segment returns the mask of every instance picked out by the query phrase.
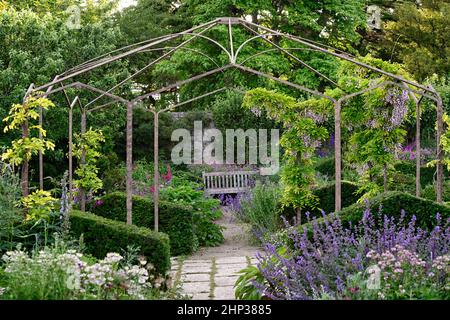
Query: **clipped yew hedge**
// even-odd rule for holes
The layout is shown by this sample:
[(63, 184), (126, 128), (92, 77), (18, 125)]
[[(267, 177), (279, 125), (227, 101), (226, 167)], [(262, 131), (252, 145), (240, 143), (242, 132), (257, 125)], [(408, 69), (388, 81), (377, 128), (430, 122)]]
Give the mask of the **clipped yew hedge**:
[[(356, 203), (341, 210), (338, 214), (344, 226), (355, 225), (361, 220), (366, 209), (370, 208), (371, 212), (376, 215), (380, 214), (395, 218), (398, 222), (403, 210), (405, 211), (404, 223), (409, 223), (414, 215), (416, 218), (416, 225), (422, 228), (430, 230), (436, 223), (436, 215), (439, 213), (443, 221), (447, 220), (450, 216), (450, 206), (443, 204), (439, 204), (433, 201), (416, 197), (407, 193), (394, 191), (381, 194), (371, 199), (366, 203)], [(300, 227), (312, 228), (310, 223), (306, 223)], [(323, 217), (316, 220), (320, 223), (324, 221)]]
[[(160, 230), (168, 235), (170, 239), (171, 252), (173, 256), (191, 254), (198, 246), (194, 231), (193, 216), (192, 209), (189, 207), (161, 201), (159, 207), (159, 218)], [(90, 204), (89, 211), (95, 214), (106, 218), (124, 222), (126, 221), (126, 194), (122, 192), (113, 192), (101, 198), (100, 205)], [(138, 196), (133, 196), (133, 225), (154, 229), (154, 207), (153, 202), (149, 199)]]
[(77, 237), (82, 236), (86, 250), (86, 252), (98, 258), (104, 258), (108, 252), (120, 252), (120, 249), (127, 249), (127, 245), (133, 245), (140, 248), (140, 254), (146, 257), (146, 259), (154, 265), (156, 273), (164, 275), (170, 268), (170, 249), (169, 238), (166, 234), (159, 232), (155, 232), (147, 228), (138, 227), (134, 225), (128, 225), (122, 222), (107, 219), (91, 213), (74, 210), (70, 214), (70, 227), (71, 233)]

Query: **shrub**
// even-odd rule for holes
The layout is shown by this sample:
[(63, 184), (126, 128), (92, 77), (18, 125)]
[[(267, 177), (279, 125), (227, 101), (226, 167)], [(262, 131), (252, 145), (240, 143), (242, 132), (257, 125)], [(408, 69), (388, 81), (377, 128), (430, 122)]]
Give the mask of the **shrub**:
[[(406, 249), (400, 245), (396, 246), (383, 252), (380, 254), (373, 250), (369, 251), (366, 256), (370, 261), (371, 266), (367, 272), (360, 272), (349, 278), (349, 283), (347, 289), (343, 295), (354, 299), (381, 299), (386, 300), (417, 299), (434, 300), (439, 299), (448, 300), (450, 297), (450, 291), (448, 287), (447, 281), (450, 271), (448, 267), (450, 262), (450, 255), (446, 254), (435, 258), (432, 263), (428, 263), (419, 257), (417, 253)], [(366, 281), (367, 277), (372, 281)]]
[[(171, 253), (175, 255), (191, 254), (196, 246), (196, 241), (194, 233), (192, 208), (181, 204), (177, 204), (161, 201), (159, 207), (159, 214), (160, 230), (168, 234), (170, 239)], [(103, 197), (90, 205), (90, 211), (95, 214), (106, 218), (126, 222), (126, 194), (121, 192), (114, 192)], [(153, 203), (150, 199), (138, 196), (133, 196), (133, 225), (154, 229), (154, 207)]]
[(4, 299), (25, 300), (47, 300), (100, 299), (104, 300), (152, 298), (152, 291), (157, 290), (164, 281), (163, 277), (155, 279), (151, 273), (153, 266), (142, 259), (138, 265), (134, 265), (116, 253), (108, 253), (104, 259), (100, 261), (85, 256), (76, 250), (67, 249), (64, 244), (59, 243), (55, 246), (48, 247), (43, 250), (36, 250), (32, 252), (31, 256), (26, 252), (19, 250), (7, 252), (3, 257), (5, 267), (0, 285), (5, 287), (0, 294), (0, 298)]
[(258, 183), (251, 191), (248, 196), (241, 197), (241, 217), (243, 221), (250, 224), (255, 235), (260, 235), (263, 233), (272, 233), (279, 229), (280, 223), (280, 210), (281, 190), (279, 186), (271, 183), (263, 184)]
[(335, 160), (332, 156), (327, 158), (322, 158), (318, 160), (315, 166), (315, 170), (321, 174), (327, 176), (331, 178), (334, 178), (335, 172)]
[(159, 274), (166, 274), (170, 267), (170, 249), (169, 238), (166, 234), (152, 231), (146, 228), (139, 227), (132, 225), (126, 225), (125, 223), (108, 219), (89, 213), (73, 210), (70, 215), (71, 233), (77, 237), (82, 237), (86, 252), (98, 258), (102, 258), (109, 252), (116, 252), (121, 249), (126, 249), (128, 245), (132, 244), (140, 248), (140, 254), (146, 257), (147, 261), (151, 262), (155, 268), (155, 272)]
[(448, 219), (450, 216), (450, 206), (439, 204), (430, 200), (415, 197), (409, 194), (396, 191), (392, 191), (381, 194), (369, 200), (368, 203), (357, 203), (341, 210), (339, 213), (340, 218), (344, 224), (357, 223), (362, 219), (365, 208), (368, 205), (371, 210), (379, 210), (381, 207), (383, 214), (393, 217), (399, 217), (403, 209), (407, 219), (411, 219), (414, 216), (416, 216), (418, 225), (423, 228), (428, 229), (432, 228), (436, 222), (435, 217), (438, 212), (444, 219)]
[[(306, 208), (302, 210), (302, 221), (307, 221), (306, 216), (308, 212), (311, 217), (318, 217), (322, 216), (322, 211), (329, 213), (335, 211), (335, 184), (333, 183), (320, 188), (314, 190), (313, 193), (318, 199), (318, 204), (314, 207)], [(358, 185), (348, 181), (342, 181), (341, 185), (341, 189), (342, 209), (356, 203), (359, 198), (360, 197), (356, 195), (356, 191), (359, 189)], [(283, 211), (283, 216), (289, 219), (295, 215), (293, 208), (285, 208)]]
[(0, 161), (0, 251), (9, 247), (10, 246), (14, 231), (14, 226), (23, 219), (23, 214), (17, 210), (15, 205), (19, 200), (21, 196), (20, 179), (18, 175), (13, 172), (12, 167)]
[[(407, 174), (412, 176), (415, 177), (416, 173), (416, 167), (415, 162), (411, 161), (401, 161), (395, 164), (395, 169), (400, 172), (404, 174)], [(423, 187), (429, 184), (433, 184), (435, 172), (436, 172), (436, 168), (432, 167), (422, 166), (421, 169), (421, 186)], [(445, 177), (450, 175), (450, 171), (448, 171), (444, 166), (444, 173)]]
[(182, 178), (175, 177), (168, 187), (166, 187), (161, 190), (161, 199), (171, 203), (173, 203), (190, 207), (193, 213), (194, 231), (200, 246), (216, 246), (222, 243), (224, 239), (222, 232), (222, 227), (214, 223), (214, 221), (220, 218), (222, 214), (220, 207), (220, 203), (217, 199), (205, 197), (200, 185), (186, 180)]
[[(293, 246), (286, 246), (275, 241), (268, 242), (264, 246), (264, 254), (259, 257), (258, 267), (264, 280), (253, 283), (263, 296), (267, 296), (272, 299), (316, 299), (320, 298), (335, 299), (344, 299), (349, 289), (359, 290), (350, 286), (346, 281), (353, 275), (366, 270), (371, 264), (372, 253), (381, 254), (397, 246), (411, 252), (424, 262), (428, 270), (449, 253), (450, 245), (450, 230), (449, 221), (438, 215), (434, 215), (434, 228), (430, 231), (423, 230), (418, 226), (416, 218), (407, 219), (406, 214), (402, 212), (397, 214), (398, 218), (386, 215), (382, 216), (377, 213), (373, 214), (368, 208), (361, 215), (361, 219), (351, 227), (345, 227), (345, 223), (336, 215), (331, 215), (325, 222), (314, 220), (310, 222), (311, 228), (310, 233), (305, 229), (299, 232), (297, 228), (287, 228), (287, 237)], [(434, 294), (441, 298), (446, 281), (433, 283), (428, 282), (428, 291), (434, 290)], [(425, 298), (429, 296), (419, 294), (414, 298)]]

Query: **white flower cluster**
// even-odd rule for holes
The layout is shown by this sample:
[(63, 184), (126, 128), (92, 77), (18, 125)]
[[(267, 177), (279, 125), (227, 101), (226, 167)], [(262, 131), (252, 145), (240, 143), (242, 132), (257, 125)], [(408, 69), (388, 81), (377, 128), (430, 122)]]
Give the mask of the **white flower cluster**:
[[(19, 250), (7, 252), (2, 258), (5, 263), (5, 267), (4, 271), (7, 273), (19, 273), (24, 276), (33, 276), (33, 270), (38, 270), (63, 273), (66, 279), (71, 279), (70, 289), (76, 290), (81, 294), (100, 299), (124, 293), (129, 297), (135, 299), (144, 299), (146, 290), (153, 287), (152, 283), (148, 281), (154, 278), (148, 272), (154, 268), (144, 260), (140, 260), (140, 265), (130, 265), (120, 266), (120, 262), (124, 259), (121, 255), (116, 253), (108, 253), (104, 259), (92, 264), (87, 263), (88, 260), (80, 253), (73, 250), (68, 250), (63, 253), (57, 253), (50, 250), (43, 250), (36, 253), (30, 257), (26, 252)], [(160, 287), (163, 281), (159, 278), (154, 281), (154, 287)], [(5, 289), (0, 288), (0, 295), (2, 295)]]

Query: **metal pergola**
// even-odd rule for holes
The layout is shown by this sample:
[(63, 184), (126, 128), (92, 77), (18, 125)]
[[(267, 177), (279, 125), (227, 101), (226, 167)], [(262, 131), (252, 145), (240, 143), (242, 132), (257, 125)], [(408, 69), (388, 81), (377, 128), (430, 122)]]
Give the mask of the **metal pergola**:
[[(70, 190), (72, 190), (73, 175), (72, 160), (73, 108), (78, 104), (81, 109), (81, 133), (86, 132), (86, 118), (87, 114), (117, 103), (126, 104), (126, 165), (127, 223), (132, 224), (132, 141), (133, 107), (154, 95), (175, 90), (187, 84), (230, 69), (266, 78), (311, 95), (327, 99), (334, 105), (335, 148), (335, 211), (341, 211), (341, 108), (350, 99), (381, 87), (394, 86), (407, 90), (416, 107), (416, 195), (420, 197), (420, 103), (424, 97), (434, 101), (437, 107), (437, 150), (436, 201), (441, 203), (443, 194), (443, 151), (440, 141), (444, 128), (442, 99), (432, 86), (426, 86), (363, 63), (346, 53), (313, 41), (274, 30), (241, 18), (223, 17), (184, 31), (148, 40), (118, 49), (83, 63), (55, 77), (53, 81), (40, 86), (30, 85), (25, 97), (37, 92), (46, 92), (40, 95), (48, 96), (63, 91), (69, 108), (69, 176)], [(387, 81), (370, 86), (363, 90), (335, 99), (317, 90), (306, 87), (245, 66), (246, 62), (258, 56), (275, 51), (292, 59), (331, 84), (337, 86), (335, 82), (300, 59), (293, 52), (298, 50), (308, 50), (332, 56), (387, 77)], [(213, 62), (217, 68), (205, 72), (171, 84), (129, 100), (113, 94), (115, 90), (179, 50), (186, 50), (188, 54), (199, 54)], [(146, 52), (157, 52), (162, 51), (160, 56), (122, 81), (105, 91), (75, 80), (76, 77), (123, 59)], [(155, 128), (154, 152), (155, 156), (154, 185), (155, 189), (154, 198), (155, 230), (158, 231), (159, 183), (158, 156), (158, 115), (162, 112), (168, 111), (180, 106), (225, 90), (223, 87), (161, 110), (151, 106), (150, 110), (154, 115)], [(201, 51), (185, 46), (196, 39), (204, 39), (225, 53), (228, 61), (225, 65), (221, 65), (213, 58)], [(239, 53), (253, 41), (261, 39), (274, 48), (261, 51), (240, 61)], [(221, 24), (228, 29), (228, 46), (224, 46), (214, 39), (204, 34)], [(99, 95), (83, 106), (78, 96), (71, 100), (66, 91), (70, 88), (90, 91)], [(233, 39), (233, 33), (236, 27), (244, 28), (252, 35), (236, 48)], [(272, 41), (272, 37), (287, 39), (300, 45), (302, 47), (284, 48)], [(39, 177), (41, 190), (43, 187), (43, 154), (39, 153)], [(181, 43), (175, 46), (159, 46), (176, 39), (182, 39)], [(81, 209), (85, 210), (85, 195), (81, 193)], [(101, 99), (109, 98), (109, 103), (95, 105)], [(42, 125), (43, 117), (41, 109), (39, 121)]]

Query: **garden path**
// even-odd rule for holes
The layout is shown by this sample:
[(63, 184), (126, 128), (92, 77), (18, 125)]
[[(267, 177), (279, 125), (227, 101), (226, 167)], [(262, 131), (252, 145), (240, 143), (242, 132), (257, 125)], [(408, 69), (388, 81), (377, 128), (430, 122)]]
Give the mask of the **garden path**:
[(191, 296), (193, 300), (207, 300), (211, 299), (224, 300), (231, 300), (235, 299), (234, 290), (234, 284), (238, 277), (237, 273), (248, 266), (256, 263), (256, 254), (260, 248), (251, 245), (247, 226), (238, 222), (232, 214), (226, 210), (223, 210), (223, 217), (217, 223), (224, 227), (224, 242), (221, 246), (215, 247), (202, 248), (193, 255), (185, 259), (178, 257), (172, 259), (172, 274), (175, 284), (180, 284), (184, 294)]

